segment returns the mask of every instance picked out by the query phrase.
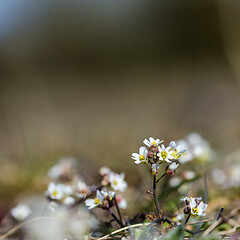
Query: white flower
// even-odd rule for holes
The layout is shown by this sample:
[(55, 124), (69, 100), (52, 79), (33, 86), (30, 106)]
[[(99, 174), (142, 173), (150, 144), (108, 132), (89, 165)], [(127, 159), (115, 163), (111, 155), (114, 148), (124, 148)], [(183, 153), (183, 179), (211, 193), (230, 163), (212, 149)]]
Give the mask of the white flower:
[(184, 152), (186, 152), (186, 148), (184, 148), (184, 146), (177, 145), (175, 141), (171, 141), (169, 145), (169, 148), (170, 146), (172, 151), (173, 149), (172, 157), (173, 155), (174, 159), (179, 159)]
[(233, 165), (230, 170), (230, 182), (231, 186), (235, 187), (239, 187), (240, 185), (240, 177), (239, 179), (240, 173), (240, 164), (235, 165), (237, 164)]
[(125, 174), (123, 173), (119, 174), (114, 173), (110, 174), (109, 180), (111, 184), (111, 187), (116, 191), (118, 190), (123, 192), (127, 188), (127, 184), (124, 180)]
[(55, 212), (57, 208), (58, 209), (59, 208), (59, 204), (53, 201), (51, 201), (48, 206), (48, 208), (51, 212)]
[(160, 166), (160, 165), (155, 163), (153, 164), (152, 165), (151, 172), (153, 175), (157, 175), (158, 171), (158, 170)]
[(100, 175), (102, 176), (107, 175), (111, 173), (111, 171), (108, 167), (104, 166), (100, 168), (99, 171)]
[(105, 199), (104, 198), (100, 191), (98, 189), (96, 193), (96, 198), (92, 199), (88, 199), (85, 201), (85, 205), (89, 208), (87, 209), (90, 209), (94, 208), (101, 204), (103, 203), (101, 202)]
[(154, 138), (150, 137), (148, 141), (148, 139), (146, 139), (142, 142), (149, 147), (153, 146), (157, 147), (159, 144), (163, 142), (163, 140), (161, 141), (160, 139), (156, 139), (156, 141)]
[(177, 160), (182, 164), (183, 164), (187, 162), (192, 161), (194, 157), (192, 153), (189, 151), (182, 153), (179, 159)]
[(107, 199), (111, 201), (115, 196), (117, 194), (113, 191), (107, 191), (106, 189), (102, 189), (101, 192), (105, 200), (106, 199)]
[(67, 197), (63, 200), (63, 204), (67, 206), (71, 206), (75, 203), (75, 199), (73, 197), (69, 196)]
[(140, 147), (139, 150), (139, 154), (137, 153), (133, 153), (132, 155), (132, 159), (136, 161), (134, 162), (137, 164), (143, 163), (147, 163), (148, 162), (147, 159), (148, 152), (146, 148), (144, 147)]
[(63, 188), (62, 185), (58, 184), (58, 185), (54, 183), (51, 182), (48, 186), (48, 188), (47, 193), (50, 198), (53, 199), (59, 200), (63, 198), (64, 194)]
[(189, 201), (189, 199), (186, 195), (185, 197), (181, 198), (181, 201), (185, 201), (183, 202), (188, 201)]
[(58, 179), (63, 177), (64, 178), (69, 177), (69, 174), (70, 176), (72, 171), (75, 167), (76, 163), (77, 162), (75, 158), (71, 157), (66, 157), (68, 158), (63, 158), (55, 165), (51, 168), (50, 169), (48, 173), (49, 177), (53, 179)]
[(73, 187), (69, 185), (63, 184), (58, 184), (59, 187), (61, 187), (64, 194), (65, 195), (72, 195), (74, 192)]
[(48, 176), (53, 179), (57, 179), (61, 176), (62, 172), (62, 166), (59, 164), (56, 165), (51, 168), (50, 169), (48, 173)]
[(188, 180), (193, 179), (195, 176), (196, 178), (196, 173), (193, 171), (188, 170), (190, 171), (186, 171), (183, 173), (183, 177)]
[(124, 209), (128, 208), (127, 207), (127, 203), (126, 199), (122, 198), (121, 197), (118, 203), (119, 208)]
[(190, 202), (190, 200), (195, 200), (195, 201), (198, 205), (202, 199), (201, 197), (193, 198), (195, 197), (187, 197), (187, 196), (183, 198), (182, 197), (181, 201), (185, 201)]
[(184, 214), (179, 214), (175, 217), (175, 221), (177, 222), (177, 225), (179, 225), (181, 221), (182, 222), (184, 219)]
[(81, 198), (85, 198), (87, 195), (89, 191), (89, 189), (87, 185), (86, 186), (85, 182), (78, 182), (77, 189), (77, 194), (76, 192), (77, 197)]
[(174, 171), (178, 168), (179, 164), (176, 164), (175, 162), (171, 164), (170, 164), (168, 168), (169, 170)]
[(11, 210), (11, 214), (16, 220), (20, 221), (24, 220), (30, 215), (32, 211), (31, 210), (28, 206), (23, 204), (20, 204), (12, 209)]
[(172, 174), (176, 173), (176, 170), (179, 165), (180, 164), (176, 164), (175, 162), (173, 163), (172, 163), (166, 167), (166, 172), (168, 175), (172, 175)]
[(190, 145), (200, 145), (205, 141), (199, 133), (191, 133), (189, 134), (188, 134), (186, 138)]
[(179, 185), (181, 182), (181, 178), (178, 177), (174, 177), (170, 179), (169, 184), (171, 187), (175, 187)]
[(166, 147), (162, 144), (160, 148), (160, 146), (158, 147), (159, 153), (157, 155), (159, 158), (159, 160), (169, 162), (167, 163), (171, 163), (170, 159), (174, 159), (173, 155), (172, 157), (173, 151), (172, 149), (171, 151), (171, 147), (164, 148)]
[(180, 158), (178, 159), (181, 164), (183, 164), (189, 161), (193, 160), (194, 157), (191, 150), (189, 145), (187, 141), (183, 139), (182, 139), (178, 141), (177, 140), (177, 145), (180, 146), (179, 151), (182, 152)]
[(205, 213), (204, 213), (206, 210), (208, 205), (202, 202), (201, 201), (198, 205), (198, 201), (195, 200), (197, 199), (191, 198), (189, 200), (191, 212), (191, 215), (196, 216), (205, 216)]

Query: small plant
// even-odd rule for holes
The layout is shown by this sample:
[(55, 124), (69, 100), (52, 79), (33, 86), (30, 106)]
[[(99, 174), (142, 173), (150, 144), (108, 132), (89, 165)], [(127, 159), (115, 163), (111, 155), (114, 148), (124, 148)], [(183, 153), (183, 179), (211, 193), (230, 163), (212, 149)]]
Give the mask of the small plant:
[[(140, 147), (138, 153), (131, 153), (135, 164), (144, 166), (151, 177), (152, 183), (151, 190), (146, 190), (147, 194), (151, 196), (151, 200), (145, 208), (145, 212), (137, 211), (135, 216), (130, 217), (122, 215), (122, 211), (127, 209), (128, 204), (123, 194), (127, 189), (128, 185), (125, 179), (125, 174), (115, 172), (107, 167), (101, 167), (99, 171), (100, 178), (97, 184), (89, 185), (77, 170), (77, 160), (73, 158), (64, 158), (49, 170), (48, 174), (51, 180), (46, 189), (45, 196), (47, 203), (43, 201), (31, 205), (19, 204), (10, 211), (11, 215), (6, 220), (11, 229), (5, 230), (1, 236), (0, 240), (7, 239), (59, 240), (104, 239), (156, 240), (161, 239), (188, 239), (192, 238), (207, 239), (219, 239), (219, 233), (232, 230), (233, 218), (239, 211), (239, 205), (223, 218), (223, 208), (217, 211), (214, 218), (203, 219), (208, 209), (207, 198), (208, 191), (206, 173), (204, 177), (205, 190), (203, 202), (202, 197), (182, 197), (184, 192), (188, 192), (183, 187), (196, 181), (202, 174), (194, 170), (187, 170), (185, 164), (181, 176), (172, 176), (182, 169), (184, 164), (196, 159), (195, 165), (201, 166), (202, 160), (206, 161), (213, 152), (206, 141), (196, 134), (190, 134), (185, 140), (171, 141), (168, 146), (163, 145), (163, 140), (151, 138), (143, 140), (144, 145)], [(235, 228), (231, 239), (238, 239), (239, 233)], [(213, 230), (218, 236), (212, 235)], [(46, 206), (40, 210), (41, 205)], [(180, 205), (181, 201), (184, 205)]]

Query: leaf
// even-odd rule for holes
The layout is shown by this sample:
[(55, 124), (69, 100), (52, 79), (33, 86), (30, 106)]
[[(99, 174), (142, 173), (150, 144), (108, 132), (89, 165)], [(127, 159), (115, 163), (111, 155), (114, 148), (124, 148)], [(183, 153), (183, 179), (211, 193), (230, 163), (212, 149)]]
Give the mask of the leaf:
[(177, 240), (184, 239), (184, 227), (185, 226), (182, 225), (178, 226), (172, 230), (167, 233), (162, 239), (167, 240)]

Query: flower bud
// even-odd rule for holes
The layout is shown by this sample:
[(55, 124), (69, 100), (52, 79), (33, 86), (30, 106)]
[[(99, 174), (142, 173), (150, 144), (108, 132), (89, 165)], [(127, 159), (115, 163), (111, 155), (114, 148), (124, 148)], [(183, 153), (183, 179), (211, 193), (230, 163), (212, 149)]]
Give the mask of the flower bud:
[(189, 208), (188, 206), (183, 209), (184, 214), (190, 214), (191, 211), (190, 206)]
[(152, 145), (151, 148), (152, 152), (155, 153), (158, 151), (158, 150), (156, 146)]
[(166, 170), (165, 170), (168, 175), (172, 175), (172, 174), (176, 173), (176, 170), (179, 165), (180, 164), (176, 164), (175, 162), (171, 164), (166, 167)]
[(146, 193), (149, 194), (153, 195), (153, 194), (150, 190), (146, 190)]
[(148, 151), (148, 156), (149, 158), (153, 157), (153, 152), (152, 151)]

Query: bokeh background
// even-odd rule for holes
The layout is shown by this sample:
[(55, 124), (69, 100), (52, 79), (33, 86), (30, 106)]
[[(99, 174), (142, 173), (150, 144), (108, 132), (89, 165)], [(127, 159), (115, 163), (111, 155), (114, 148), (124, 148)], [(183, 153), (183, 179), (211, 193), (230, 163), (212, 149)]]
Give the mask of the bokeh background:
[(219, 162), (224, 160), (223, 156), (239, 149), (240, 129), (240, 67), (240, 5), (238, 1), (167, 0), (160, 1), (128, 0), (72, 1), (61, 0), (55, 1), (0, 0), (0, 184), (0, 205), (1, 213), (14, 202), (17, 197), (31, 193), (43, 193), (46, 186), (47, 169), (63, 156), (73, 156), (79, 159), (80, 169), (86, 175), (96, 176), (100, 166), (106, 165), (117, 171), (125, 171), (128, 183), (137, 185), (139, 172), (131, 159), (131, 153), (136, 151), (144, 138), (152, 136), (168, 141), (183, 138), (190, 132), (200, 132), (220, 154)]

